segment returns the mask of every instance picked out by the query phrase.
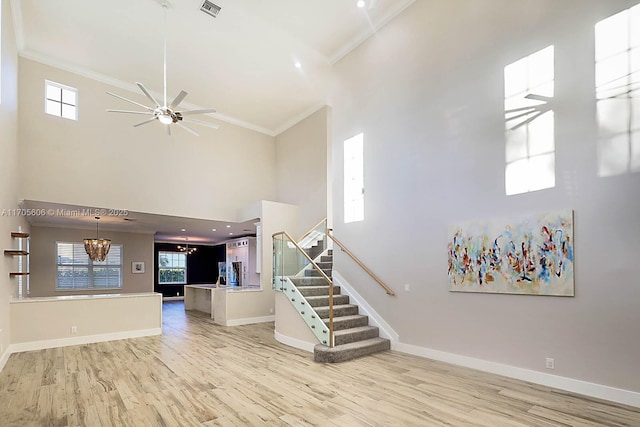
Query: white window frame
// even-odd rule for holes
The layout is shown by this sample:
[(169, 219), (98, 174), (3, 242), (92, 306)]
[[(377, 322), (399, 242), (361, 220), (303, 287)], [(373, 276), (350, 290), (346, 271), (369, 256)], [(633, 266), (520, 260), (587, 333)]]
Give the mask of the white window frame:
[[(45, 114), (51, 115), (62, 118), (73, 120), (78, 120), (78, 91), (77, 89), (66, 85), (51, 81), (45, 79), (45, 85), (44, 108)], [(60, 99), (49, 98), (49, 88), (60, 89)], [(59, 104), (59, 113), (50, 112), (48, 107), (50, 102), (51, 103)], [(65, 93), (69, 92), (73, 92), (75, 98), (73, 103), (65, 101)], [(63, 109), (65, 106), (69, 107), (73, 107), (73, 113), (72, 117), (66, 114), (64, 114)]]
[[(555, 188), (555, 121), (554, 112), (551, 104), (555, 94), (555, 45), (550, 45), (506, 66), (504, 71), (505, 95), (505, 194), (509, 196), (547, 189)], [(539, 123), (546, 122), (550, 132), (546, 136), (548, 146), (541, 150), (535, 146), (532, 136), (534, 129), (538, 129), (536, 133), (540, 139)], [(539, 67), (538, 58), (544, 58), (549, 56), (553, 57), (549, 68)], [(545, 180), (540, 180), (539, 172), (547, 165), (551, 165), (552, 173), (547, 175)], [(525, 149), (523, 153), (515, 154), (517, 146), (523, 143)], [(518, 90), (514, 90), (514, 82)], [(545, 76), (542, 80), (539, 75)]]
[[(182, 285), (187, 284), (187, 275), (188, 271), (187, 260), (188, 260), (186, 252), (174, 251), (158, 251), (158, 285)], [(184, 267), (177, 266), (165, 267), (160, 266), (160, 258), (162, 254), (180, 255), (184, 256)], [(184, 270), (184, 281), (180, 282), (175, 281), (173, 282), (161, 282), (161, 270)]]
[(364, 195), (365, 191), (364, 184), (364, 134), (360, 133), (344, 141), (344, 223), (364, 221)]
[[(60, 263), (59, 250), (61, 244), (69, 244), (73, 245), (73, 252), (82, 250), (84, 252), (84, 243), (74, 242), (56, 241), (56, 291), (98, 290), (118, 289), (122, 289), (123, 277), (123, 245), (119, 244), (112, 244), (107, 259), (103, 262), (92, 262), (87, 255), (87, 263)], [(87, 268), (88, 272), (88, 282), (87, 286), (79, 286), (65, 287), (59, 287), (58, 276), (59, 267), (76, 267)], [(103, 267), (117, 268), (119, 273), (118, 280), (118, 285), (106, 287), (101, 286), (95, 287), (94, 284), (95, 281), (94, 268), (105, 268)], [(108, 264), (109, 261), (113, 261), (113, 256), (109, 257), (109, 254), (112, 254), (116, 251), (113, 249), (119, 249), (120, 255), (118, 260), (119, 264)]]

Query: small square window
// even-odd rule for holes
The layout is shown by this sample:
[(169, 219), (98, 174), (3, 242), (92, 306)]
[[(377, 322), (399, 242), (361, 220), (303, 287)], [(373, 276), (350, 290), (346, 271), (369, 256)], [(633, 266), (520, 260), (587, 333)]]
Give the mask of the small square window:
[(77, 120), (77, 89), (57, 83), (49, 81), (45, 81), (46, 92), (45, 107), (45, 112), (48, 114), (72, 120)]

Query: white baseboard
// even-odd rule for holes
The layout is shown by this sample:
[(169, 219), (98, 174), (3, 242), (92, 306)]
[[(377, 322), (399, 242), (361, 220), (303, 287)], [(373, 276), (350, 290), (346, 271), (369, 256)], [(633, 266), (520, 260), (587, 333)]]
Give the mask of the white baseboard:
[(640, 407), (640, 393), (574, 379), (507, 365), (430, 349), (402, 343), (398, 343), (395, 349), (401, 352), (449, 363), (491, 373), (563, 390), (632, 406)]
[(237, 326), (250, 324), (271, 322), (275, 322), (275, 315), (269, 315), (271, 316), (256, 317), (250, 318), (236, 319), (228, 320), (220, 322), (214, 320), (214, 323), (224, 326)]
[(2, 355), (0, 355), (0, 371), (1, 373), (8, 360), (11, 354), (11, 350), (10, 347), (12, 346), (8, 346), (7, 350), (6, 348)]
[(282, 334), (275, 330), (274, 336), (277, 341), (281, 343), (301, 350), (313, 353), (315, 345), (316, 344), (305, 341), (290, 337)]
[(332, 274), (334, 283), (340, 286), (344, 293), (350, 296), (354, 303), (359, 305), (363, 313), (369, 315), (370, 323), (379, 327), (381, 336), (390, 340), (392, 350), (466, 367), (559, 389), (588, 396), (637, 407), (640, 407), (640, 393), (574, 379), (488, 361), (407, 344), (401, 343), (398, 335), (353, 288), (335, 269)]
[(369, 324), (378, 327), (380, 336), (391, 341), (391, 347), (394, 351), (396, 346), (399, 342), (399, 336), (393, 329), (366, 301), (349, 283), (339, 272), (333, 270), (332, 277), (334, 284), (341, 287), (341, 293), (349, 295), (351, 302), (359, 306), (362, 314), (366, 314), (369, 318)]
[(158, 335), (162, 335), (162, 328), (154, 328), (150, 329), (136, 330), (104, 334), (73, 337), (57, 339), (37, 341), (11, 344), (9, 348), (10, 353), (29, 351), (69, 346), (87, 344), (108, 341)]

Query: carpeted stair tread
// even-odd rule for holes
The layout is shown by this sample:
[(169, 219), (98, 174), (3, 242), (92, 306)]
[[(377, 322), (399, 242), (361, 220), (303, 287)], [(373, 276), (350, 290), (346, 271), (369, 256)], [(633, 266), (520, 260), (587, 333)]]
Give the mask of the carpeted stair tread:
[[(297, 287), (299, 291), (302, 295), (306, 297), (317, 296), (329, 296), (329, 288), (328, 284), (323, 286), (299, 286)], [(334, 296), (340, 295), (340, 286), (334, 286)]]
[(341, 345), (337, 345), (332, 348), (318, 343), (314, 348), (314, 359), (316, 362), (337, 363), (346, 361), (378, 352), (390, 349), (390, 340), (382, 338), (374, 338), (366, 340)]
[[(359, 314), (359, 308), (357, 305), (349, 304), (334, 304), (333, 311), (334, 323), (337, 317), (341, 317), (355, 315)], [(328, 318), (329, 316), (330, 306), (321, 306), (319, 307), (314, 307), (317, 314), (322, 318)]]
[[(323, 307), (329, 305), (329, 296), (327, 291), (327, 295), (305, 296), (309, 304), (313, 307)], [(349, 303), (349, 296), (347, 295), (334, 294), (333, 301), (334, 299), (334, 305), (343, 305)]]
[[(322, 277), (321, 273), (317, 270), (313, 268), (309, 269), (304, 270), (304, 273), (305, 277)], [(329, 277), (330, 278), (331, 278), (332, 270), (331, 268), (327, 269), (322, 269), (323, 273)]]
[(296, 277), (290, 277), (290, 280), (298, 287), (323, 285), (328, 286), (328, 282), (323, 277), (301, 276)]
[[(355, 315), (343, 316), (335, 318), (334, 319), (333, 323), (334, 327), (334, 332), (340, 330), (369, 325), (368, 324), (368, 316), (359, 314)], [(323, 318), (322, 321), (327, 325), (329, 325), (329, 318)]]
[(334, 331), (334, 341), (335, 345), (340, 345), (379, 337), (379, 328), (375, 326), (362, 326), (358, 327), (352, 328), (336, 331)]

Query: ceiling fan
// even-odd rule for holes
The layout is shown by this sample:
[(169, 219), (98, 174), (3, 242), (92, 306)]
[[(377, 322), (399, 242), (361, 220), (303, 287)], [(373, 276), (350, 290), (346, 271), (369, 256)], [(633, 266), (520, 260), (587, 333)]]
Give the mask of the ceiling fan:
[(216, 129), (220, 126), (216, 124), (193, 119), (185, 116), (199, 114), (214, 113), (216, 109), (178, 110), (179, 105), (188, 94), (183, 90), (169, 103), (167, 103), (167, 46), (166, 23), (166, 11), (169, 5), (167, 1), (162, 1), (161, 4), (164, 10), (164, 22), (165, 26), (163, 71), (164, 81), (164, 94), (162, 105), (155, 98), (145, 87), (142, 83), (136, 81), (136, 85), (151, 102), (153, 106), (147, 106), (111, 92), (106, 92), (107, 94), (146, 109), (142, 111), (108, 109), (107, 112), (147, 115), (152, 117), (132, 126), (137, 127), (157, 120), (164, 125), (168, 135), (171, 135), (171, 125), (175, 124), (196, 136), (200, 136), (197, 132), (183, 123), (195, 124)]

